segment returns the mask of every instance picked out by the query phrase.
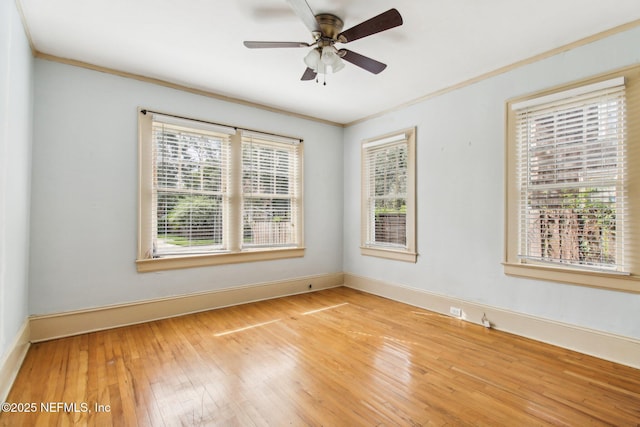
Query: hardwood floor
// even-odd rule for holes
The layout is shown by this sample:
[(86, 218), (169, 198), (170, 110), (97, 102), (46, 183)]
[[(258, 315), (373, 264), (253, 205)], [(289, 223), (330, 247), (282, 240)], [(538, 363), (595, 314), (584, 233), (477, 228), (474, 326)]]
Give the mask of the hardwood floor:
[(30, 350), (7, 401), (17, 404), (35, 404), (33, 413), (0, 413), (1, 426), (61, 425), (172, 426), (180, 425), (279, 426), (465, 425), (510, 426), (551, 425), (640, 425), (640, 370), (638, 370), (482, 327), (346, 288), (334, 289), (245, 305), (36, 344)]

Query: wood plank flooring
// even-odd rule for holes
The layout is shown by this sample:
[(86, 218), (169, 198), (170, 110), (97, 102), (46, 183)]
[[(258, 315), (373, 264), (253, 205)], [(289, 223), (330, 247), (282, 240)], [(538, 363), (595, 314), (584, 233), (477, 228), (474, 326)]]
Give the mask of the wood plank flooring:
[(17, 404), (36, 404), (34, 413), (0, 413), (0, 426), (65, 426), (70, 425), (129, 426), (379, 426), (484, 425), (488, 426), (589, 425), (637, 426), (640, 422), (640, 370), (638, 370), (482, 327), (346, 288), (338, 288), (51, 341), (32, 345), (7, 401)]

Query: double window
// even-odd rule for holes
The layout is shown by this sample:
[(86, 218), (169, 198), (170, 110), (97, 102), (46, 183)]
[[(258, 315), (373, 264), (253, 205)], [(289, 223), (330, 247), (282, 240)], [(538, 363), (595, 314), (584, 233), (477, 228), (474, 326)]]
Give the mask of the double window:
[(138, 270), (143, 271), (302, 256), (302, 144), (299, 140), (149, 112), (141, 110), (139, 119), (140, 135), (140, 200)]
[(416, 262), (415, 225), (415, 128), (364, 141), (362, 147), (362, 235), (361, 250), (362, 254), (412, 262)]
[(638, 207), (631, 194), (637, 191), (632, 170), (638, 168), (638, 125), (631, 112), (638, 112), (637, 70), (627, 70), (582, 83), (517, 100), (508, 103), (507, 250), (506, 272), (512, 274), (591, 285), (627, 289), (639, 286), (627, 280), (637, 278), (638, 268), (638, 253), (634, 245), (638, 237)]

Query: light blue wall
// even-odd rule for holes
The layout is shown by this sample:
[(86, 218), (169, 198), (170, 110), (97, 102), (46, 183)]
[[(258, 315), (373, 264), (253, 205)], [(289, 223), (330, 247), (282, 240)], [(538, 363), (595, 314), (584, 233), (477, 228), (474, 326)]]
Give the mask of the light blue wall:
[(32, 89), (33, 61), (31, 51), (14, 2), (10, 0), (0, 0), (0, 360), (14, 340), (27, 317), (28, 289), (30, 190), (31, 159)]
[[(134, 80), (45, 60), (35, 60), (35, 86), (31, 244), (30, 313), (35, 314), (51, 313), (267, 282), (342, 271), (342, 128)], [(304, 258), (147, 273), (136, 273), (138, 194), (138, 160), (137, 107), (304, 138), (305, 249)]]
[[(461, 299), (640, 339), (640, 295), (555, 283), (507, 277), (503, 274), (504, 230), (504, 175), (505, 101), (517, 96), (640, 62), (640, 27), (511, 71), (347, 128), (344, 135), (344, 268), (345, 272)], [(360, 192), (360, 140), (417, 125), (417, 237), (419, 257), (417, 264), (412, 264), (361, 256), (359, 252)]]

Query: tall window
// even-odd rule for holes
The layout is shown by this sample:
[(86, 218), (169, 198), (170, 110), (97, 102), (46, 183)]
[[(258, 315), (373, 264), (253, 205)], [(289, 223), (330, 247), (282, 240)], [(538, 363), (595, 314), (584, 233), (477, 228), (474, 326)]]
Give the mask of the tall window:
[(415, 239), (415, 128), (382, 137), (365, 141), (362, 145), (362, 175), (363, 179), (362, 196), (362, 254), (378, 256), (414, 262), (416, 258)]
[(301, 188), (302, 145), (299, 140), (192, 120), (148, 112), (140, 112), (140, 226), (138, 270), (143, 271), (302, 256), (302, 205)]
[(152, 122), (152, 154), (153, 176), (151, 219), (153, 229), (151, 254), (153, 258), (175, 255), (205, 253), (227, 250), (228, 244), (223, 238), (225, 222), (225, 205), (229, 199), (230, 192), (229, 183), (230, 174), (229, 159), (231, 128), (226, 133), (224, 128), (207, 130), (179, 126), (157, 120)]
[[(637, 211), (629, 197), (629, 145), (632, 135), (638, 137), (634, 130), (630, 134), (628, 94), (624, 74), (509, 103), (510, 163), (511, 197), (517, 200), (508, 200), (509, 218), (513, 223), (508, 228), (508, 253), (507, 271), (513, 273), (508, 264), (512, 264), (534, 268), (560, 269), (568, 272), (606, 274), (632, 278), (637, 256), (632, 251)], [(570, 281), (581, 282), (574, 273)]]
[(520, 258), (580, 266), (624, 271), (624, 230), (625, 208), (624, 185), (625, 167), (625, 102), (624, 79), (620, 78), (580, 88), (580, 94), (558, 93), (560, 99), (546, 100), (542, 98), (515, 105), (516, 115), (516, 135), (519, 152), (521, 204), (521, 243)]
[(300, 157), (298, 144), (284, 144), (273, 139), (267, 139), (251, 133), (243, 133), (242, 148), (243, 246), (248, 248), (271, 247), (284, 247), (296, 244), (298, 221), (300, 190), (296, 172), (300, 169), (299, 161)]

